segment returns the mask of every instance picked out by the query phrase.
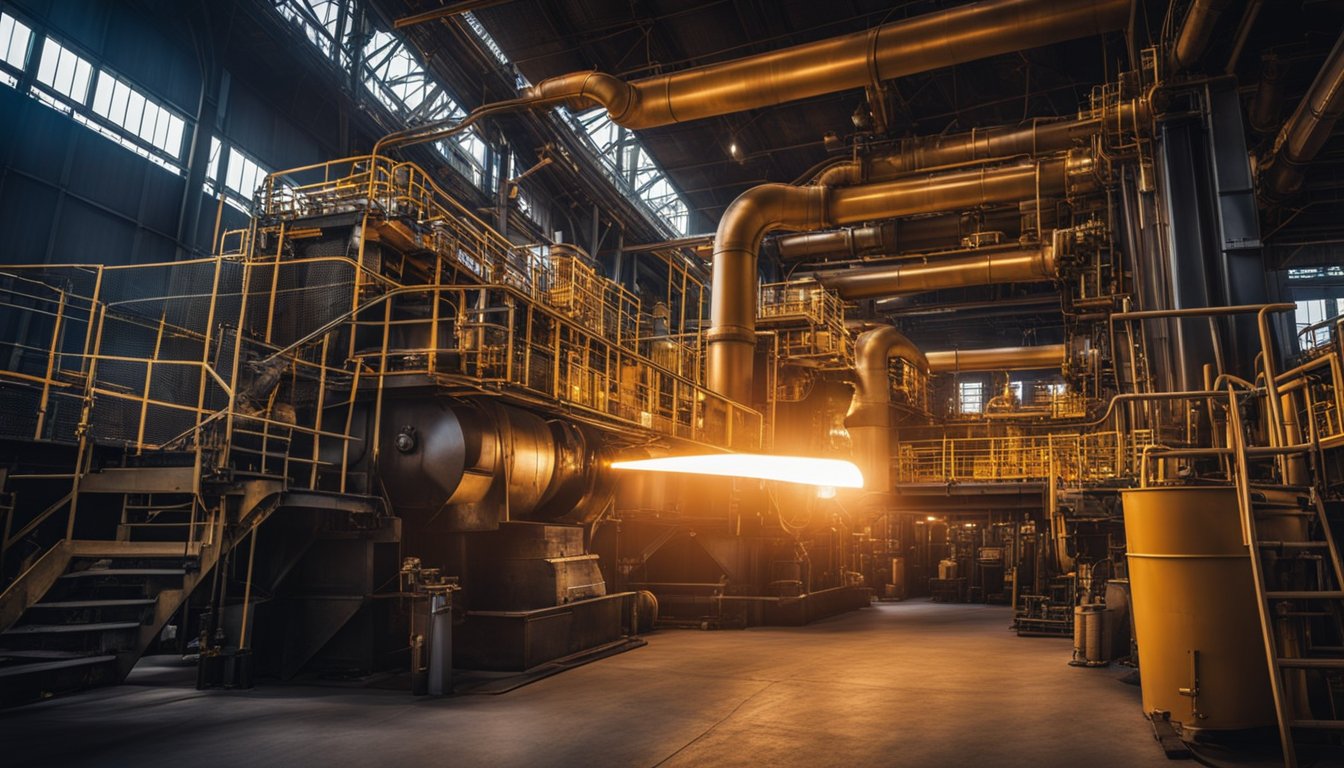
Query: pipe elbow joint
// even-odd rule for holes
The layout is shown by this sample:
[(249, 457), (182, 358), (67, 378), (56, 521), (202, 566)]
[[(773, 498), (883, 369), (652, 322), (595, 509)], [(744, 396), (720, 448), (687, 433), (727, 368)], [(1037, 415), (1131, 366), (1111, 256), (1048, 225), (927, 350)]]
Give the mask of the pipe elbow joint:
[(827, 213), (827, 188), (818, 186), (798, 187), (786, 184), (771, 183), (750, 188), (737, 197), (724, 212), (716, 232), (714, 250), (715, 254), (733, 251), (745, 251), (755, 255), (766, 233), (776, 229), (816, 230), (830, 225)]
[(637, 92), (629, 83), (606, 73), (593, 71), (572, 73), (547, 79), (529, 89), (526, 96), (544, 105), (562, 105), (571, 110), (580, 111), (599, 106), (605, 109), (614, 123), (623, 124), (622, 120), (634, 109), (637, 102)]

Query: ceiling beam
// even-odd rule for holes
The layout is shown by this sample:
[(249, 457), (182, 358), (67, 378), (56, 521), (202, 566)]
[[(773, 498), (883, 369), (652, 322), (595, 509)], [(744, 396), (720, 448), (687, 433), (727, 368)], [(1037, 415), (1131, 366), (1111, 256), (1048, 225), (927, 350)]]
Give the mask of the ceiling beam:
[(428, 11), (403, 17), (395, 20), (392, 24), (396, 30), (463, 13), (505, 4), (514, 0), (462, 0), (453, 4)]

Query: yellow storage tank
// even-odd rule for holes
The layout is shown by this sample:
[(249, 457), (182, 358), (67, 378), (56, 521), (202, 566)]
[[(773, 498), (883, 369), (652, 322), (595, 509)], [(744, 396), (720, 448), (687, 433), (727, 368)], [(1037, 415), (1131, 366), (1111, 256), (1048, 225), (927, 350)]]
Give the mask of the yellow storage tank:
[(1135, 629), (1138, 651), (1144, 712), (1165, 711), (1186, 730), (1232, 730), (1274, 726), (1275, 719), (1248, 550), (1243, 544), (1235, 489), (1228, 487), (1180, 486), (1122, 491)]

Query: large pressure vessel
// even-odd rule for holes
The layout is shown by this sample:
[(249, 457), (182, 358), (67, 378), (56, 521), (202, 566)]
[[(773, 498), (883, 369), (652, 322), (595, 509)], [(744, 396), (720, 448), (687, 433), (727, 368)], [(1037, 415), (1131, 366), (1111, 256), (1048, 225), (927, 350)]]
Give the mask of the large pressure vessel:
[(1235, 730), (1274, 726), (1275, 720), (1248, 548), (1243, 541), (1235, 489), (1230, 487), (1180, 486), (1122, 490), (1135, 633), (1137, 641), (1144, 713), (1163, 711), (1188, 731)]
[(429, 525), (442, 532), (494, 531), (502, 521), (526, 521), (588, 523), (607, 505), (612, 493), (612, 482), (600, 436), (571, 422), (547, 419), (530, 411), (486, 399), (424, 398), (391, 399), (384, 405), (378, 475), (396, 513), (416, 526)]

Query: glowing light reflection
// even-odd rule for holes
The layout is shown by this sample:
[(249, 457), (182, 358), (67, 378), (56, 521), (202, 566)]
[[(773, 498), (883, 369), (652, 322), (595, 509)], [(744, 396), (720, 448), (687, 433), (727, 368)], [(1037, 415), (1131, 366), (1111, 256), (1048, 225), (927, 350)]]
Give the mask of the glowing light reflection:
[(737, 453), (669, 457), (615, 462), (611, 465), (614, 469), (665, 472), (760, 479), (834, 488), (863, 488), (863, 476), (858, 467), (850, 461), (804, 457)]

